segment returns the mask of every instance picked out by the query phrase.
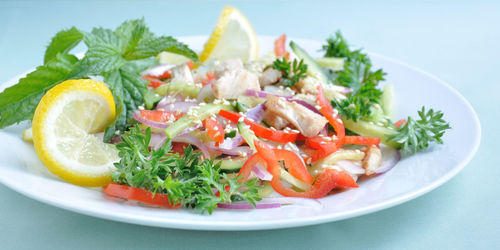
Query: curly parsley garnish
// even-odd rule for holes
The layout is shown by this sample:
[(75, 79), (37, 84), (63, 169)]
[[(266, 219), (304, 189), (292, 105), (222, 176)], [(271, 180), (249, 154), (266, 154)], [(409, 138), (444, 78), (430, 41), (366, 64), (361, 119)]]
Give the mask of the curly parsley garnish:
[(280, 81), (281, 84), (286, 87), (291, 87), (298, 83), (300, 79), (306, 78), (307, 65), (303, 63), (303, 60), (297, 61), (297, 59), (294, 59), (293, 62), (289, 62), (284, 58), (278, 58), (273, 62), (272, 67), (277, 70), (278, 70), (282, 73), (282, 77)]
[(446, 130), (451, 128), (449, 124), (443, 119), (443, 113), (440, 111), (435, 111), (431, 108), (426, 112), (424, 107), (422, 107), (421, 111), (418, 112), (420, 119), (416, 120), (411, 117), (407, 118), (406, 124), (396, 128), (396, 134), (392, 135), (388, 135), (388, 140), (402, 144), (402, 149), (404, 152), (413, 153), (428, 147), (431, 142), (442, 144), (443, 142), (441, 138)]
[(361, 50), (351, 50), (347, 42), (343, 37), (341, 33), (337, 32), (334, 37), (327, 39), (327, 45), (322, 46), (325, 53), (325, 57), (341, 57), (346, 58), (344, 65), (344, 70), (335, 72), (330, 72), (331, 79), (333, 83), (351, 88), (352, 92), (348, 94), (346, 99), (332, 101), (332, 105), (338, 109), (341, 116), (354, 121), (359, 119), (368, 120), (372, 113), (373, 105), (378, 104), (382, 93), (377, 87), (379, 82), (384, 80), (386, 73), (381, 70), (372, 71), (372, 64), (367, 54), (361, 52)]
[(111, 174), (114, 182), (144, 189), (156, 193), (168, 193), (169, 200), (174, 203), (179, 203), (186, 207), (195, 208), (211, 214), (214, 208), (220, 203), (228, 203), (234, 201), (245, 201), (255, 206), (255, 202), (260, 200), (256, 179), (245, 182), (238, 182), (239, 177), (231, 177), (227, 174), (221, 172), (220, 164), (209, 159), (201, 160), (199, 152), (194, 152), (191, 146), (185, 147), (183, 156), (171, 152), (171, 144), (169, 139), (159, 150), (149, 149), (149, 144), (151, 137), (151, 132), (149, 128), (143, 133), (137, 125), (121, 136), (123, 142), (116, 145), (121, 161), (115, 164), (116, 170)]

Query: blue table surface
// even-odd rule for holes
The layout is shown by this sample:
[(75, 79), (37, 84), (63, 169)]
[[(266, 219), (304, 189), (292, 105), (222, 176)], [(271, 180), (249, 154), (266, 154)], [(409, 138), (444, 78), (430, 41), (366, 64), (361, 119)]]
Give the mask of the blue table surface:
[[(132, 248), (273, 249), (281, 248), (290, 249), (467, 249), (471, 248), (486, 249), (500, 248), (500, 207), (498, 181), (500, 167), (495, 156), (500, 139), (498, 125), (500, 82), (498, 75), (500, 52), (500, 2), (472, 1), (333, 1), (329, 2), (311, 1), (237, 1), (228, 3), (239, 8), (251, 21), (257, 34), (274, 35), (286, 33), (290, 36), (323, 40), (339, 28), (352, 44), (404, 61), (428, 71), (448, 82), (468, 99), (478, 114), (482, 123), (483, 137), (479, 151), (466, 168), (450, 181), (426, 195), (398, 206), (375, 213), (341, 221), (305, 227), (277, 230), (242, 232), (207, 232), (156, 228), (115, 222), (73, 213), (32, 200), (0, 185), (0, 249), (125, 249)], [(41, 63), (45, 47), (52, 36), (59, 30), (73, 25), (86, 31), (95, 26), (115, 27), (124, 20), (143, 17), (155, 33), (177, 36), (210, 33), (222, 7), (229, 2), (213, 1), (1, 1), (0, 6), (0, 83)]]

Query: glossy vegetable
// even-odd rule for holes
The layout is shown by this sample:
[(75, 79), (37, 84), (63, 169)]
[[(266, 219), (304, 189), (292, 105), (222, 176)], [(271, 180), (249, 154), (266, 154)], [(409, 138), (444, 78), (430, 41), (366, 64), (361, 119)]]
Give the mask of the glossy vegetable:
[(140, 202), (145, 204), (152, 205), (161, 206), (167, 208), (176, 208), (180, 207), (180, 204), (174, 204), (170, 203), (167, 194), (158, 194), (160, 193), (153, 194), (152, 192), (139, 188), (112, 183), (103, 187), (103, 192), (107, 195), (111, 196)]

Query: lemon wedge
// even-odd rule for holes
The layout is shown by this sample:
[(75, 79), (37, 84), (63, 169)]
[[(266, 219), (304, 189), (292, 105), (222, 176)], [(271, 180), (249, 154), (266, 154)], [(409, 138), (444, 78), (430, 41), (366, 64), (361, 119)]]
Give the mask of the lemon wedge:
[(225, 7), (210, 37), (206, 43), (202, 52), (200, 55), (200, 61), (203, 62), (210, 59), (223, 60), (234, 58), (239, 58), (245, 61), (254, 60), (258, 58), (258, 44), (257, 37), (250, 23), (243, 15), (240, 11), (232, 7)]
[(101, 186), (110, 182), (110, 174), (114, 168), (113, 163), (119, 161), (118, 153), (114, 145), (105, 143), (93, 134), (102, 130), (115, 118), (115, 104), (112, 94), (105, 84), (87, 79), (80, 80), (69, 80), (55, 86), (45, 94), (38, 105), (34, 115), (32, 126), (33, 141), (36, 153), (47, 168), (56, 175), (71, 183), (84, 186)]

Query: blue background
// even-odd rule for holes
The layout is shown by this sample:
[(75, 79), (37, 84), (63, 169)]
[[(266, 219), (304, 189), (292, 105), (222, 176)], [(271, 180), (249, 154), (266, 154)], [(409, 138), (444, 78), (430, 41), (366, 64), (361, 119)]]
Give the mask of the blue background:
[(98, 25), (113, 28), (126, 19), (145, 17), (146, 21), (155, 33), (175, 36), (205, 34), (211, 31), (223, 6), (228, 3), (239, 8), (251, 21), (258, 35), (277, 35), (285, 32), (290, 36), (323, 40), (339, 28), (352, 44), (413, 64), (440, 77), (457, 89), (472, 103), (482, 122), (483, 137), (480, 149), (475, 157), (465, 169), (450, 181), (428, 194), (398, 206), (375, 213), (347, 220), (313, 226), (279, 230), (240, 232), (205, 232), (155, 228), (114, 222), (81, 215), (43, 204), (25, 197), (0, 184), (0, 249), (78, 249), (141, 248), (266, 249), (284, 248), (289, 249), (423, 249), (485, 249), (500, 248), (500, 208), (498, 180), (500, 169), (498, 162), (499, 122), (498, 118), (500, 83), (498, 74), (500, 63), (500, 3), (492, 1), (330, 1), (239, 1), (233, 2), (211, 1), (100, 1), (2, 1), (0, 5), (0, 83), (22, 72), (41, 64), (45, 47), (52, 36), (59, 30), (73, 25), (86, 31)]

